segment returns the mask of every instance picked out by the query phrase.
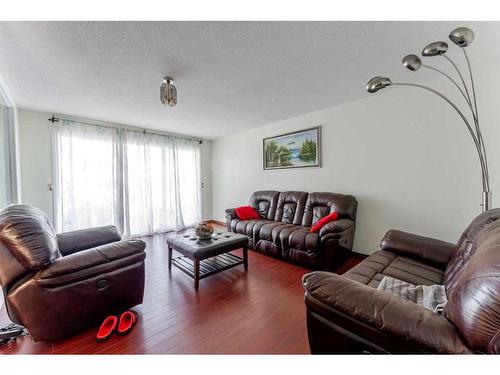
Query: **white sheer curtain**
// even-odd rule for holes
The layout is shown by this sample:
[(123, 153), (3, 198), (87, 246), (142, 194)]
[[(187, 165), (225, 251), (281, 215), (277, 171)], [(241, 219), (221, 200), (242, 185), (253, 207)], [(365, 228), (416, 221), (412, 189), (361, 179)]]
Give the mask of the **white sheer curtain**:
[(198, 143), (190, 140), (132, 130), (94, 126), (65, 120), (55, 128), (54, 161), (56, 204), (56, 225), (58, 232), (113, 223), (126, 235), (143, 235), (170, 231), (193, 225), (201, 219), (200, 162), (200, 148)]
[(125, 232), (147, 234), (164, 232), (175, 229), (193, 225), (200, 220), (201, 215), (200, 188), (200, 155), (199, 144), (193, 141), (153, 134), (145, 134), (127, 131), (125, 145), (126, 164), (125, 183), (126, 221)]
[(55, 160), (53, 171), (54, 178), (56, 228), (60, 231), (64, 231), (95, 226), (106, 225), (112, 223), (120, 224), (120, 188), (118, 156), (120, 148), (118, 142), (117, 129), (102, 127), (95, 127), (63, 120), (55, 130), (54, 156)]

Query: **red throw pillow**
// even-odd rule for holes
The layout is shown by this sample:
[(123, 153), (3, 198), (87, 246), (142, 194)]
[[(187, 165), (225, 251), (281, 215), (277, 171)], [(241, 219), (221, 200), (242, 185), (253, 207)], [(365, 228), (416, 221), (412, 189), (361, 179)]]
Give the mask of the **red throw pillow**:
[(322, 218), (311, 228), (309, 232), (311, 233), (315, 233), (319, 232), (322, 227), (326, 224), (332, 221), (334, 221), (338, 219), (338, 214), (335, 212), (332, 213)]
[(239, 219), (243, 220), (260, 219), (260, 216), (258, 212), (251, 206), (242, 206), (234, 209), (236, 214), (237, 215)]

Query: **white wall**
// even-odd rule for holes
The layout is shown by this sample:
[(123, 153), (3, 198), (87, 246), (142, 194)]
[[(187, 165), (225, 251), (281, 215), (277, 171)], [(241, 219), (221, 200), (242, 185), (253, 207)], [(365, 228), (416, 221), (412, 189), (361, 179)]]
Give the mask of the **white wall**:
[[(47, 120), (53, 114), (20, 109), (18, 115), (19, 143), (22, 199), (22, 203), (32, 205), (40, 208), (46, 212), (53, 222), (53, 200), (52, 193), (48, 188), (48, 184), (52, 183), (51, 123)], [(204, 219), (211, 218), (212, 207), (211, 206), (211, 177), (210, 173), (211, 159), (211, 141), (204, 140), (201, 149), (201, 162), (202, 168), (201, 175), (201, 179), (205, 186), (202, 190), (202, 214)]]
[(35, 206), (45, 211), (53, 223), (53, 206), (52, 193), (48, 188), (48, 184), (52, 183), (51, 130), (51, 123), (46, 120), (53, 114), (23, 110), (21, 108), (18, 112), (18, 127), (21, 180), (21, 199), (22, 203)]
[[(354, 194), (359, 202), (354, 250), (363, 253), (376, 251), (382, 235), (391, 228), (398, 228), (455, 242), (466, 225), (480, 210), (481, 191), (479, 166), (473, 143), (456, 112), (438, 97), (416, 88), (393, 87), (357, 101), (315, 112), (215, 140), (212, 145), (213, 217), (224, 221), (224, 209), (247, 203), (252, 191), (265, 189), (286, 190), (323, 191)], [(323, 168), (264, 171), (262, 167), (262, 138), (311, 127), (322, 124)], [(489, 157), (494, 207), (500, 202), (500, 162), (498, 147), (500, 136), (500, 110), (498, 105), (500, 81), (498, 66), (479, 66), (476, 81), (480, 114)], [(450, 93), (452, 89), (444, 85), (443, 90)], [(450, 95), (455, 100), (461, 100), (456, 95)], [(359, 81), (361, 91), (365, 84)], [(441, 81), (432, 84), (441, 86)]]

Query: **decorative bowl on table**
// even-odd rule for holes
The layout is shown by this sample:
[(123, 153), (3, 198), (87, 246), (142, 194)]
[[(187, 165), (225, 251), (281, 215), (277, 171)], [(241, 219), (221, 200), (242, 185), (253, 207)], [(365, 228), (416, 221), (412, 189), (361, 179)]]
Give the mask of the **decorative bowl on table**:
[(198, 239), (203, 240), (211, 239), (214, 232), (214, 230), (212, 226), (205, 222), (201, 222), (195, 226), (195, 233), (198, 238)]

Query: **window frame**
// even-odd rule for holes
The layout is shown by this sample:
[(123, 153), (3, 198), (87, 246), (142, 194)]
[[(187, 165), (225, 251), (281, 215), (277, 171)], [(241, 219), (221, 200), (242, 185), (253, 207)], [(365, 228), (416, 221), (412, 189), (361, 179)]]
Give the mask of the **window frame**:
[(0, 129), (3, 133), (5, 147), (4, 148), (4, 153), (6, 192), (6, 204), (18, 203), (21, 199), (19, 189), (20, 184), (19, 179), (18, 167), (19, 163), (17, 132), (17, 126), (18, 122), (17, 117), (17, 109), (13, 100), (6, 88), (6, 86), (4, 82), (0, 74), (0, 105), (4, 106), (3, 121), (3, 127)]

